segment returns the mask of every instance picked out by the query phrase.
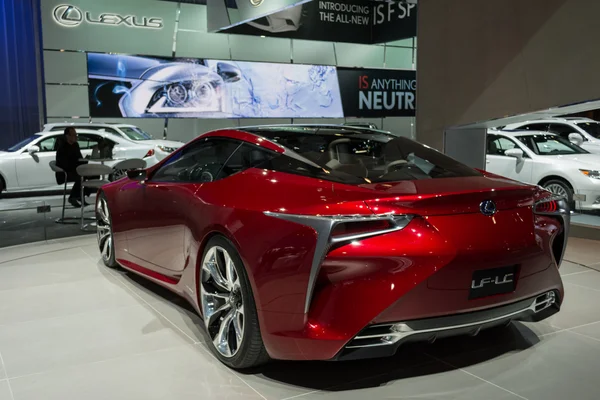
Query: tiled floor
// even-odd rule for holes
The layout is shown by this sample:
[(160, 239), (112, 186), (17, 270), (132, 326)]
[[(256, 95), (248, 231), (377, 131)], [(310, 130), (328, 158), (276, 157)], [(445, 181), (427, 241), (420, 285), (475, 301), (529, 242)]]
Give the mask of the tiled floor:
[(536, 324), (515, 324), (509, 328), (484, 332), (476, 337), (462, 337), (403, 347), (394, 358), (341, 363), (274, 362), (251, 373), (238, 373), (225, 368), (212, 357), (205, 345), (199, 319), (183, 301), (156, 286), (122, 271), (105, 269), (100, 262), (93, 236), (3, 249), (0, 253), (0, 400), (139, 399), (335, 399), (541, 399), (598, 399), (600, 373), (600, 271), (600, 243), (571, 239), (566, 261), (561, 268), (567, 295), (562, 311), (547, 321)]

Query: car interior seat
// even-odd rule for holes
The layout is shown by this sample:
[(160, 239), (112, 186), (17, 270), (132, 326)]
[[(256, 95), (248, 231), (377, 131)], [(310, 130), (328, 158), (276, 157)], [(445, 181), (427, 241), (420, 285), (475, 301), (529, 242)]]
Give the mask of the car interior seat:
[(327, 167), (333, 170), (343, 172), (360, 177), (368, 177), (368, 170), (358, 157), (352, 153), (351, 140), (347, 138), (340, 138), (342, 139), (337, 139), (328, 144), (328, 148), (329, 160), (326, 164)]

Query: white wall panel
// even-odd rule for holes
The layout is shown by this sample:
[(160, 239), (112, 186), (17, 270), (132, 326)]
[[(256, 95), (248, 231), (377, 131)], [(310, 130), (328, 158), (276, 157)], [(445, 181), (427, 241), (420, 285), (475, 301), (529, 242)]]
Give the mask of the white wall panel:
[(393, 135), (401, 136), (413, 139), (415, 138), (415, 117), (386, 117), (388, 118), (383, 118), (382, 127), (383, 130), (390, 131)]
[(177, 140), (187, 142), (202, 134), (213, 130), (231, 127), (236, 127), (240, 125), (237, 119), (169, 119), (167, 138), (170, 140)]
[(229, 42), (231, 49), (231, 55), (233, 60), (254, 61), (278, 62), (285, 63), (289, 63), (291, 56), (291, 39), (265, 38), (260, 37), (237, 35), (230, 35)]
[(176, 52), (177, 57), (203, 58), (222, 59), (227, 60), (231, 58), (230, 53), (228, 35), (216, 33), (207, 33), (187, 31), (178, 31), (177, 37)]
[(413, 65), (413, 49), (411, 48), (390, 47), (386, 47), (385, 58), (385, 64), (386, 68), (395, 69), (412, 69)]
[(327, 65), (336, 65), (334, 45), (332, 42), (322, 42), (302, 40), (292, 40), (292, 51), (294, 63), (304, 64)]
[(378, 68), (383, 68), (384, 64), (384, 46), (366, 45), (346, 43), (335, 43), (335, 48), (338, 66), (355, 67)]
[(47, 117), (68, 117), (72, 116), (87, 117), (89, 114), (88, 91), (88, 86), (58, 85), (46, 85), (46, 99)]
[(275, 118), (269, 119), (260, 119), (248, 118), (239, 120), (240, 126), (245, 126), (268, 125), (292, 124), (292, 119), (279, 119)]
[(349, 123), (355, 122), (362, 123), (375, 123), (379, 130), (380, 129), (382, 128), (382, 118), (346, 118), (346, 122)]
[(44, 51), (44, 63), (45, 83), (52, 83), (87, 84), (87, 60), (86, 53), (78, 52)]
[(161, 118), (93, 118), (91, 122), (100, 123), (111, 123), (128, 124), (137, 126), (141, 129), (150, 134), (157, 139), (162, 139), (163, 137), (165, 123), (165, 119)]
[(201, 32), (207, 32), (207, 8), (205, 5), (187, 4), (183, 3), (185, 4), (181, 4), (180, 9), (178, 29), (181, 30), (191, 30)]

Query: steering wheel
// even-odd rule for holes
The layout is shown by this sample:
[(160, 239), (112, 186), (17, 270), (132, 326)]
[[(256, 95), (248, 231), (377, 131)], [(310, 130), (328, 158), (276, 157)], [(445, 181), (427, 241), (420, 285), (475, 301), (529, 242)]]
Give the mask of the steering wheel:
[(221, 167), (221, 163), (209, 163), (204, 165), (198, 166), (191, 168), (188, 175), (188, 179), (193, 182), (197, 182), (204, 183), (211, 182), (215, 179), (215, 175), (220, 171)]
[(403, 165), (408, 164), (408, 161), (404, 160), (397, 160), (392, 162), (391, 162), (385, 166), (385, 174), (389, 173), (391, 168), (399, 165)]

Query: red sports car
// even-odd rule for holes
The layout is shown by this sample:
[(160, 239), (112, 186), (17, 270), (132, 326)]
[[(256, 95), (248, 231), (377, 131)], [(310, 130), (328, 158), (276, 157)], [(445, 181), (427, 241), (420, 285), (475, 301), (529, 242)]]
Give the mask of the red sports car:
[(381, 131), (347, 126), (295, 126), (256, 127), (221, 130), (203, 134), (149, 170), (129, 171), (128, 177), (103, 187), (97, 199), (98, 240), (103, 260), (109, 267), (121, 266), (185, 297), (201, 315), (215, 355), (229, 367), (248, 368), (273, 359), (302, 360), (343, 360), (391, 355), (405, 342), (462, 334), (477, 334), (480, 330), (515, 320), (540, 320), (558, 311), (564, 294), (558, 269), (563, 256), (569, 228), (569, 210), (564, 200), (536, 187), (472, 169), (422, 144)]

